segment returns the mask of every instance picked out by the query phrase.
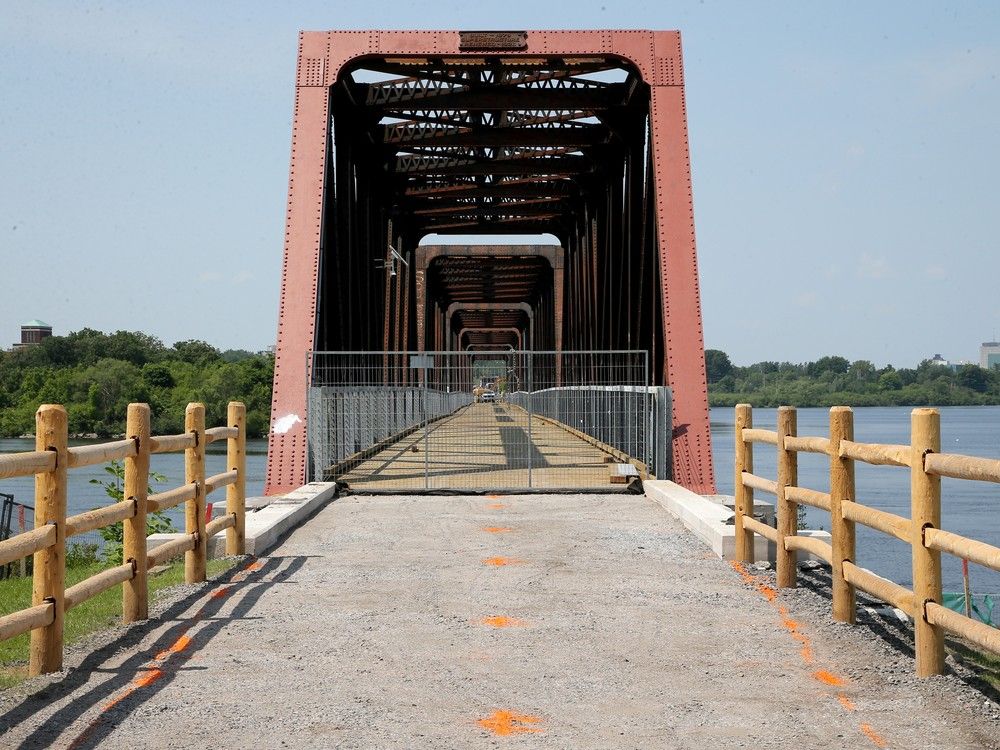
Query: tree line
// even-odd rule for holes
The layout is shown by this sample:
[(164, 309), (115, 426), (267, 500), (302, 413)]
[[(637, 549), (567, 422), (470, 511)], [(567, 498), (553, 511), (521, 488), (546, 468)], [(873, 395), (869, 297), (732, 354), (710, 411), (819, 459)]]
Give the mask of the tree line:
[(897, 369), (890, 365), (879, 368), (867, 360), (852, 361), (840, 356), (826, 356), (812, 362), (800, 363), (765, 361), (746, 366), (733, 365), (726, 353), (719, 350), (706, 350), (705, 354), (710, 406), (731, 406), (741, 402), (750, 402), (756, 406), (769, 407), (784, 405), (803, 407), (843, 405), (857, 406), (1000, 405), (1000, 371), (984, 369), (973, 363), (953, 368), (924, 359), (917, 367)]
[[(170, 346), (142, 332), (105, 333), (88, 328), (62, 336), (52, 336), (33, 346), (0, 353), (0, 437), (16, 437), (34, 432), (34, 413), (40, 403), (63, 403), (67, 408), (71, 434), (104, 437), (122, 434), (128, 402), (143, 402), (151, 404), (153, 433), (170, 434), (183, 432), (184, 409), (188, 402), (204, 402), (208, 425), (224, 424), (229, 400), (246, 402), (248, 436), (267, 436), (274, 361), (270, 353), (218, 349), (200, 340), (179, 341)], [(895, 406), (1000, 404), (1000, 372), (967, 364), (953, 369), (925, 360), (914, 368), (877, 367), (869, 361), (829, 355), (807, 363), (764, 361), (747, 366), (735, 366), (725, 352), (711, 349), (704, 352), (711, 406), (731, 406), (744, 400), (759, 406)]]
[(39, 344), (0, 353), (0, 436), (11, 437), (34, 433), (34, 414), (40, 403), (59, 403), (67, 407), (70, 434), (105, 437), (123, 433), (127, 406), (131, 401), (151, 404), (153, 434), (175, 434), (183, 431), (185, 406), (192, 401), (206, 404), (206, 422), (211, 426), (225, 423), (227, 402), (240, 399), (247, 405), (247, 433), (253, 437), (267, 436), (273, 371), (273, 355), (239, 350), (222, 351), (200, 340), (179, 341), (169, 346), (152, 336), (140, 332), (120, 331), (108, 334), (88, 328), (62, 336), (47, 337)]

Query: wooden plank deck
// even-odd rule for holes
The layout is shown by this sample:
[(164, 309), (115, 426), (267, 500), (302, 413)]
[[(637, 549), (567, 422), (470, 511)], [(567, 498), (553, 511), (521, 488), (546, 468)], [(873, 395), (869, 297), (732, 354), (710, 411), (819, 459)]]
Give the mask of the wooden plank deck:
[(431, 425), (426, 435), (420, 429), (363, 461), (338, 478), (356, 491), (378, 491), (460, 489), (499, 490), (532, 489), (597, 489), (611, 491), (623, 488), (610, 482), (616, 460), (611, 453), (589, 443), (547, 420), (531, 418), (529, 439), (529, 416), (523, 408), (503, 403), (480, 403), (464, 407), (455, 414)]

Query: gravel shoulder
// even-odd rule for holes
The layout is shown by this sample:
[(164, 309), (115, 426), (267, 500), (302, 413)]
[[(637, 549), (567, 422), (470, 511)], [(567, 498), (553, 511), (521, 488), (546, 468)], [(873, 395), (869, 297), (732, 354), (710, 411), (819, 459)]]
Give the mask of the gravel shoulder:
[(267, 556), (234, 572), (222, 584), (181, 590), (149, 623), (115, 630), (94, 651), (74, 650), (63, 675), (29, 681), (22, 692), (0, 696), (0, 747), (59, 747), (476, 748), (987, 748), (1000, 747), (998, 707), (955, 676), (917, 680), (904, 650), (872, 633), (873, 622), (854, 628), (833, 624), (820, 584), (776, 595), (768, 569), (737, 569), (713, 556), (655, 503), (636, 495), (561, 496), (346, 497), (329, 504)]

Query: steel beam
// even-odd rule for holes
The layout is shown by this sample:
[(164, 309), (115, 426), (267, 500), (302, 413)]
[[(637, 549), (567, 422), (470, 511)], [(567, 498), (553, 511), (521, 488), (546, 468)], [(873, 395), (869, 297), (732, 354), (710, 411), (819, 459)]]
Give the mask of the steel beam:
[(445, 315), (446, 351), (451, 351), (451, 323), (453, 316), (457, 311), (464, 310), (490, 311), (515, 310), (523, 311), (527, 315), (529, 323), (528, 350), (534, 350), (534, 308), (526, 302), (480, 302), (476, 303), (454, 302), (448, 306)]
[(486, 327), (465, 327), (460, 330), (458, 336), (458, 345), (461, 350), (462, 344), (462, 340), (466, 333), (475, 332), (506, 332), (513, 333), (516, 337), (518, 343), (517, 350), (523, 350), (523, 332), (518, 327), (506, 327), (488, 326)]

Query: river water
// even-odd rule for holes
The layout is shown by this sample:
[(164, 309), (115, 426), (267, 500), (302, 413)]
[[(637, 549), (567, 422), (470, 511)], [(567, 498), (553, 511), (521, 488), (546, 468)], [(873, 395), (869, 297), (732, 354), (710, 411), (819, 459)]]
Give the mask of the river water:
[[(1000, 485), (944, 478), (942, 482), (943, 528), (1000, 547)], [(942, 407), (942, 451), (1000, 459), (1000, 407)], [(900, 467), (874, 467), (858, 463), (856, 470), (858, 502), (906, 517), (910, 515), (908, 470)], [(907, 587), (912, 583), (909, 545), (858, 525), (857, 554), (859, 564)], [(910, 408), (874, 407), (855, 409), (855, 440), (862, 442), (905, 444), (909, 442)], [(711, 411), (714, 462), (719, 493), (732, 494), (734, 477), (734, 409), (714, 407)], [(70, 515), (109, 503), (103, 489), (89, 481), (110, 479), (101, 465), (72, 470), (68, 509)], [(247, 496), (261, 496), (265, 477), (267, 441), (247, 440)], [(799, 454), (799, 485), (821, 491), (829, 490), (827, 459), (813, 454)], [(166, 476), (166, 481), (152, 484), (155, 492), (183, 484), (183, 453), (154, 455), (151, 469)], [(828, 409), (798, 409), (798, 431), (800, 435), (828, 435)], [(971, 565), (973, 593), (1000, 593), (1000, 573)], [(33, 478), (0, 479), (0, 492), (13, 494), (17, 501), (33, 504)], [(768, 478), (776, 478), (776, 454), (772, 445), (755, 446), (755, 473)], [(946, 591), (962, 591), (961, 561), (943, 554), (944, 583)], [(209, 445), (206, 461), (208, 475), (225, 471), (225, 442)], [(775, 429), (776, 409), (755, 409), (753, 422), (758, 428)], [(0, 439), (0, 453), (34, 450), (34, 440)], [(829, 515), (818, 509), (806, 508), (808, 528), (829, 529)], [(183, 507), (167, 512), (175, 527), (183, 529)], [(210, 498), (224, 503), (223, 490)]]
[[(68, 516), (113, 502), (101, 486), (94, 484), (90, 480), (113, 480), (112, 476), (106, 473), (103, 464), (71, 469), (67, 504)], [(160, 473), (166, 478), (162, 481), (151, 481), (153, 492), (160, 492), (184, 484), (184, 453), (169, 453), (153, 455), (151, 459), (151, 471)], [(267, 440), (247, 440), (247, 497), (263, 495), (266, 464)], [(34, 505), (34, 477), (0, 478), (0, 493), (13, 494), (17, 502)], [(209, 476), (226, 471), (226, 442), (220, 441), (206, 447), (206, 474)], [(34, 451), (34, 439), (0, 439), (0, 453)], [(182, 504), (165, 512), (177, 530), (184, 528), (184, 512)], [(225, 490), (221, 489), (209, 496), (209, 502), (225, 504)], [(92, 532), (83, 539), (89, 543), (100, 543), (98, 532)], [(71, 440), (69, 445), (82, 445), (107, 441), (93, 440)]]
[[(946, 530), (1000, 547), (1000, 484), (942, 478), (942, 526)], [(942, 452), (1000, 459), (1000, 406), (941, 407)], [(871, 466), (856, 461), (856, 490), (859, 503), (910, 518), (909, 470), (901, 467)], [(857, 528), (857, 563), (909, 588), (912, 582), (910, 546), (859, 524)], [(854, 409), (855, 441), (891, 444), (910, 444), (910, 407), (867, 407)], [(734, 408), (711, 408), (714, 469), (719, 493), (734, 494)], [(825, 456), (801, 453), (799, 457), (798, 485), (820, 491), (829, 491), (829, 462)], [(829, 410), (824, 408), (798, 408), (798, 434), (804, 436), (827, 436), (829, 432)], [(1000, 573), (970, 564), (973, 594), (1000, 593)], [(754, 444), (754, 473), (770, 479), (776, 479), (776, 449), (771, 445)], [(943, 553), (943, 575), (945, 591), (962, 592), (961, 561)], [(753, 409), (754, 427), (775, 430), (777, 409)], [(807, 527), (830, 530), (829, 514), (819, 509), (806, 508)], [(766, 501), (774, 501), (770, 495), (755, 493)]]

